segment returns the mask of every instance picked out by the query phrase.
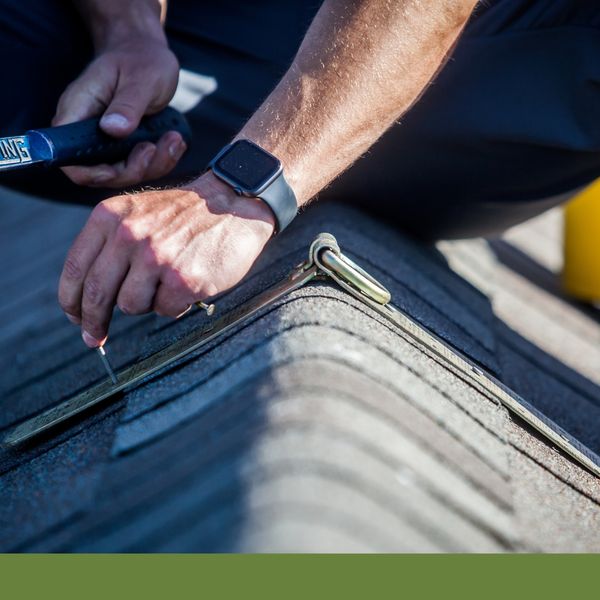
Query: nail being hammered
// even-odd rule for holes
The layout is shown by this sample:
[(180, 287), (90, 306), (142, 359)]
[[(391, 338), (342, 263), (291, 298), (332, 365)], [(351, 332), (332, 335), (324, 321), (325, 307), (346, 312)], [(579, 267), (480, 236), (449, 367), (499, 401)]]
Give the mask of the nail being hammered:
[(97, 347), (97, 351), (104, 366), (106, 371), (110, 378), (113, 384), (117, 385), (118, 380), (107, 357), (106, 352), (103, 346)]
[[(103, 346), (96, 347), (96, 349), (106, 371), (110, 378), (112, 383), (116, 385), (119, 382), (106, 354), (106, 352)], [(197, 307), (203, 310), (210, 316), (214, 313), (215, 309), (215, 304), (209, 304), (199, 301), (195, 303)]]

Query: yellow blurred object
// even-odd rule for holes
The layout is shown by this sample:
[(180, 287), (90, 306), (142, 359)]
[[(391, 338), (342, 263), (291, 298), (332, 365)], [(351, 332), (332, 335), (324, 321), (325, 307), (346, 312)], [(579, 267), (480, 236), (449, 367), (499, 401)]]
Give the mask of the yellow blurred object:
[(588, 301), (600, 301), (600, 178), (586, 188), (567, 204), (565, 208), (564, 231), (564, 258), (563, 281), (564, 289), (570, 294), (580, 299)]

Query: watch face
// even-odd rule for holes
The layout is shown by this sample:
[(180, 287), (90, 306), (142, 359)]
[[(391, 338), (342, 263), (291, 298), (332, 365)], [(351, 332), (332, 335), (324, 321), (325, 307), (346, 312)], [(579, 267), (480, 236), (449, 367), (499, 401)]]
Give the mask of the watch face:
[(213, 170), (221, 177), (227, 179), (229, 183), (245, 192), (253, 192), (258, 193), (280, 173), (281, 167), (279, 160), (253, 143), (246, 140), (240, 140), (231, 145), (214, 163)]

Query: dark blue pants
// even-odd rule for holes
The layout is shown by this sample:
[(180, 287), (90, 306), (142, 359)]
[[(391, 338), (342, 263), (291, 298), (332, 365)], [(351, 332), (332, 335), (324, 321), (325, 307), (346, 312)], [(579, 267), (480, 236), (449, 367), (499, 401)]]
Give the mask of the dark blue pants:
[[(320, 195), (361, 206), (373, 214), (424, 237), (452, 237), (485, 234), (515, 224), (556, 204), (564, 194), (600, 176), (600, 4), (586, 0), (496, 0), (478, 8), (446, 65), (416, 105), (365, 156)], [(249, 3), (234, 0), (206, 3), (190, 0), (171, 0), (167, 31), (171, 45), (185, 69), (216, 78), (218, 88), (188, 114), (196, 140), (175, 175), (178, 179), (193, 177), (240, 128), (285, 72), (318, 6), (319, 2), (265, 0)], [(77, 15), (64, 0), (32, 0), (22, 3), (0, 0), (0, 39), (4, 90), (0, 98), (0, 132), (5, 136), (50, 123), (60, 93), (88, 62), (92, 52), (85, 30)], [(58, 200), (92, 203), (105, 194), (72, 185), (60, 172), (0, 174), (0, 183)]]

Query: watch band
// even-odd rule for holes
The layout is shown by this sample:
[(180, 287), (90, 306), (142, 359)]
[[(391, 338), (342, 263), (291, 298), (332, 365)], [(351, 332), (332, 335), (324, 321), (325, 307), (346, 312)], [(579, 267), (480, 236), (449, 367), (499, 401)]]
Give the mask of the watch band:
[[(287, 227), (297, 214), (298, 208), (296, 197), (291, 187), (286, 180), (282, 170), (280, 161), (274, 156), (250, 140), (240, 139), (223, 148), (208, 165), (206, 169), (211, 169), (216, 176), (234, 189), (237, 194), (252, 197), (257, 197), (267, 204), (275, 217), (276, 227), (275, 233), (279, 233)], [(259, 192), (261, 185), (251, 189), (245, 187), (243, 181), (235, 173), (227, 172), (227, 167), (221, 168), (220, 163), (232, 152), (238, 151), (248, 146), (254, 150), (254, 156), (257, 152), (267, 156), (271, 164), (276, 163), (277, 167), (269, 177), (265, 177), (265, 182), (274, 177), (263, 190)], [(245, 158), (238, 156), (239, 167), (243, 167)]]
[(275, 216), (276, 224), (276, 233), (282, 232), (291, 222), (296, 216), (298, 209), (296, 197), (291, 187), (287, 182), (284, 175), (282, 171), (277, 178), (273, 180), (269, 186), (257, 196), (269, 206)]

